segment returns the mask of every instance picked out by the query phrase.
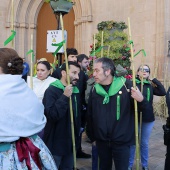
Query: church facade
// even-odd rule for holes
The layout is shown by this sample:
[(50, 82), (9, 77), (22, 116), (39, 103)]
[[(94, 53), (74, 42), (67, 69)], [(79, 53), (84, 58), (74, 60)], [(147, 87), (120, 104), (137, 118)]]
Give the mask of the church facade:
[[(142, 0), (105, 0), (107, 1), (99, 0), (73, 0), (75, 4), (69, 14), (64, 16), (64, 23), (65, 27), (68, 32), (68, 40), (67, 47), (75, 47), (79, 53), (84, 53), (89, 56), (90, 46), (93, 42), (93, 35), (98, 32), (97, 29), (97, 24), (103, 21), (113, 20), (118, 22), (122, 21), (127, 23), (128, 16), (130, 19), (132, 38), (134, 44), (134, 48), (136, 52), (141, 49), (145, 49), (147, 55), (144, 59), (144, 63), (147, 63), (151, 68), (153, 77), (157, 77), (163, 80), (166, 76), (168, 77), (169, 66), (168, 47), (168, 41), (170, 41), (170, 0), (148, 0), (150, 1)], [(0, 37), (0, 46), (3, 47), (3, 42), (10, 36), (12, 27), (16, 31), (16, 35), (13, 46), (9, 43), (7, 46), (16, 49), (21, 57), (26, 57), (27, 61), (30, 61), (29, 56), (26, 56), (26, 52), (30, 49), (31, 40), (32, 41), (34, 51), (37, 59), (46, 57), (49, 61), (53, 60), (52, 54), (46, 53), (47, 30), (54, 30), (58, 28), (58, 23), (49, 4), (45, 3), (44, 0), (14, 0), (13, 10), (12, 7), (12, 0), (7, 0), (0, 3), (0, 28), (1, 32)], [(133, 60), (136, 68), (141, 64), (141, 56)], [(33, 34), (33, 40), (30, 39)], [(128, 29), (126, 30), (128, 34)]]

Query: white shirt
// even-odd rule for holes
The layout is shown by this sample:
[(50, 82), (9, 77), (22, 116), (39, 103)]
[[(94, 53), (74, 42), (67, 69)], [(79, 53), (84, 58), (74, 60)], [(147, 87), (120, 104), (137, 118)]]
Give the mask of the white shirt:
[[(36, 95), (41, 102), (42, 102), (42, 100), (44, 96), (45, 91), (49, 86), (52, 82), (56, 81), (56, 79), (52, 77), (49, 76), (47, 79), (43, 80), (39, 80), (38, 78), (34, 77), (33, 78), (33, 90)], [(28, 76), (27, 79), (28, 86), (31, 87), (30, 82), (30, 76)]]

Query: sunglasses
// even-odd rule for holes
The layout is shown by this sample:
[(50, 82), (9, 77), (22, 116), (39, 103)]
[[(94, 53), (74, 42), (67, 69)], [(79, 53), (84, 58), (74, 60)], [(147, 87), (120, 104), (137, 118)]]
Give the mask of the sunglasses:
[(145, 72), (149, 73), (149, 69), (147, 68), (140, 68), (139, 71)]

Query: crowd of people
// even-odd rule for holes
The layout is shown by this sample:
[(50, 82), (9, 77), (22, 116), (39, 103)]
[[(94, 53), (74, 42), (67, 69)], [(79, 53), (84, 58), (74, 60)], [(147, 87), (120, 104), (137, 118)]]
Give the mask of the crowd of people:
[[(19, 57), (15, 50), (8, 48), (0, 48), (0, 113), (1, 117), (0, 122), (0, 169), (5, 170), (7, 169), (12, 170), (18, 169), (23, 170), (42, 170), (74, 170), (73, 135), (75, 140), (76, 158), (92, 158), (92, 170), (112, 170), (113, 160), (116, 170), (132, 170), (135, 156), (135, 118), (134, 99), (137, 100), (140, 143), (140, 154), (142, 170), (148, 170), (149, 139), (155, 120), (153, 110), (153, 95), (162, 96), (166, 96), (168, 107), (170, 111), (170, 88), (167, 94), (163, 85), (155, 78), (150, 80), (150, 69), (148, 65), (142, 65), (137, 69), (136, 82), (136, 87), (133, 87), (132, 81), (127, 79), (122, 75), (118, 76), (118, 71), (114, 64), (113, 60), (106, 57), (102, 57), (94, 60), (93, 65), (93, 78), (88, 77), (89, 57), (84, 54), (79, 54), (75, 48), (67, 48), (68, 63), (64, 63), (55, 69), (51, 75), (51, 64), (46, 60), (39, 60), (36, 64), (34, 77), (29, 77), (29, 72), (30, 68), (23, 58)], [(92, 155), (84, 152), (82, 146), (82, 135), (85, 131), (92, 145)], [(167, 152), (165, 164), (165, 170), (169, 170), (170, 146), (169, 135), (168, 137)], [(88, 83), (90, 88), (87, 95), (87, 87)], [(73, 114), (73, 123), (71, 120), (71, 114)], [(166, 127), (170, 128), (170, 121)], [(71, 130), (73, 125), (74, 131)]]

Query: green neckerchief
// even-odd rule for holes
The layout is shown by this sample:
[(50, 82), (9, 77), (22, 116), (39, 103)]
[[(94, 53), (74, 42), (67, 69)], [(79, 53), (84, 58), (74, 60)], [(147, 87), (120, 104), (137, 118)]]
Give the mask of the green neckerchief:
[[(60, 80), (56, 80), (56, 81), (50, 84), (51, 85), (63, 90), (64, 92), (65, 87)], [(73, 93), (79, 93), (79, 89), (75, 86), (73, 86)]]
[[(151, 100), (150, 99), (150, 90), (151, 89), (147, 88), (147, 101)], [(143, 80), (143, 85), (145, 84), (149, 84), (151, 83), (147, 80)], [(136, 83), (140, 84), (141, 82), (141, 80), (137, 79), (136, 78)]]
[(103, 104), (108, 104), (110, 99), (109, 97), (114, 95), (121, 89), (124, 84), (126, 80), (124, 77), (114, 77), (114, 78), (109, 89), (108, 93), (106, 92), (100, 84), (95, 84), (94, 86), (96, 90), (96, 93), (104, 97)]
[[(50, 84), (51, 85), (63, 90), (64, 92), (65, 87), (60, 80), (56, 80), (56, 81)], [(77, 111), (77, 100), (76, 96), (74, 97), (75, 103), (75, 109), (76, 107), (75, 113), (76, 118), (78, 116)], [(73, 93), (79, 93), (79, 89), (75, 86), (73, 86)]]
[[(143, 84), (149, 84), (151, 83), (147, 80), (143, 80)], [(137, 79), (135, 80), (137, 84), (141, 83), (141, 80)]]

